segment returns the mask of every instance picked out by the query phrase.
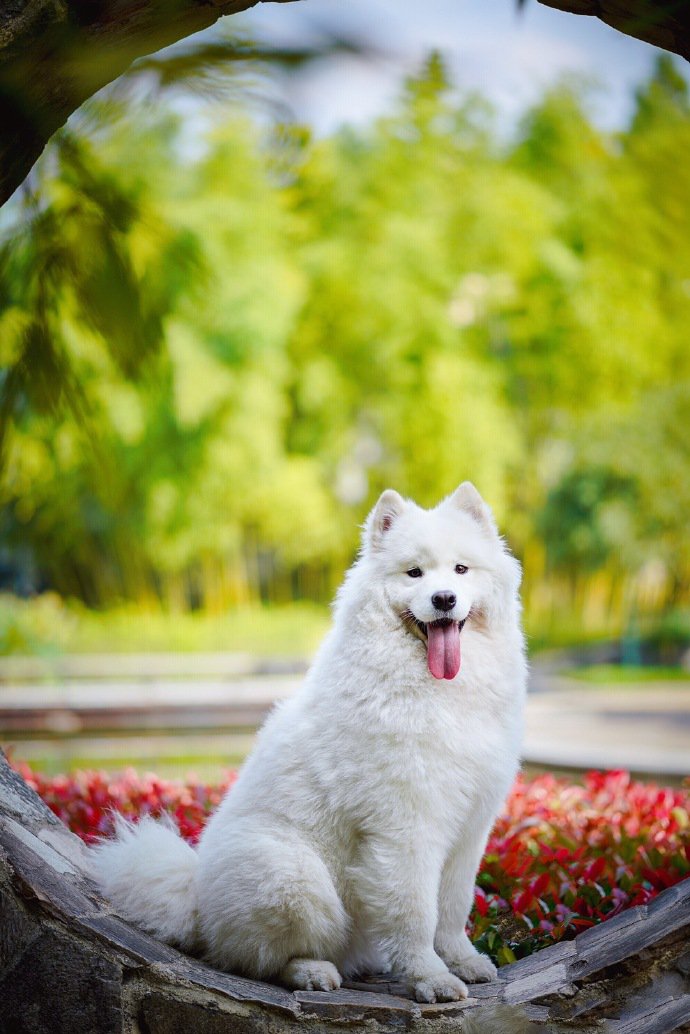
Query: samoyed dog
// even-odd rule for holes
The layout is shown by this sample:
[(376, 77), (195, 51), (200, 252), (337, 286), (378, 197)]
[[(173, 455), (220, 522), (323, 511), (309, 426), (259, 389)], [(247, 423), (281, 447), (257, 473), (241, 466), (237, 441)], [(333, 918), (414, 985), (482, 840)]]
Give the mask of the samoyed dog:
[(120, 821), (116, 837), (95, 849), (99, 884), (121, 914), (162, 940), (199, 955), (217, 967), (254, 978), (277, 980), (292, 988), (330, 990), (340, 987), (341, 975), (394, 970), (420, 1002), (451, 1001), (468, 995), (464, 981), (491, 980), (497, 972), (489, 959), (476, 951), (465, 933), (478, 868), (489, 832), (518, 770), (526, 671), (518, 594), (520, 570), (498, 533), (489, 509), (471, 483), (466, 482), (429, 512), (391, 490), (384, 492), (365, 523), (361, 552), (337, 596), (334, 624), (298, 693), (271, 713), (238, 780), (208, 824), (196, 850), (181, 840), (171, 825), (146, 818), (134, 826)]

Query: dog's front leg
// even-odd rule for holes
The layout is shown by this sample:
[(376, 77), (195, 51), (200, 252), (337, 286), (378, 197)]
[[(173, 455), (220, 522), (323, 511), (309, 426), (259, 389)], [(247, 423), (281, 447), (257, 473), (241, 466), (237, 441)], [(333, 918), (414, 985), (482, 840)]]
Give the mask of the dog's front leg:
[(435, 947), (452, 972), (470, 982), (493, 980), (498, 972), (491, 960), (476, 950), (467, 936), (465, 928), (473, 901), (476, 875), (486, 842), (488, 830), (473, 836), (468, 829), (466, 834), (453, 851), (444, 865), (440, 883), (438, 925), (435, 937)]
[(467, 996), (467, 989), (464, 983), (450, 971), (434, 949), (433, 943), (437, 920), (437, 904), (442, 861), (442, 854), (427, 843), (415, 843), (412, 835), (401, 832), (398, 839), (366, 836), (362, 843), (357, 863), (351, 869), (354, 897), (357, 903), (357, 918), (370, 938), (387, 958), (392, 969), (403, 977), (419, 1002), (453, 1001)]

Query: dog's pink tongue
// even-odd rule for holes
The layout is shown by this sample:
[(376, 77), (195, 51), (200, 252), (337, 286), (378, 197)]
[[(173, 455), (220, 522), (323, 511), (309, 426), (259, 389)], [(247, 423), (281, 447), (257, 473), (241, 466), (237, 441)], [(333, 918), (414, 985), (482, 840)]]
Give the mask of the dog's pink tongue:
[(460, 652), (460, 631), (457, 623), (453, 622), (446, 625), (435, 625), (431, 624), (427, 625), (428, 648), (428, 667), (432, 675), (438, 679), (453, 679), (457, 674), (460, 668), (461, 659)]

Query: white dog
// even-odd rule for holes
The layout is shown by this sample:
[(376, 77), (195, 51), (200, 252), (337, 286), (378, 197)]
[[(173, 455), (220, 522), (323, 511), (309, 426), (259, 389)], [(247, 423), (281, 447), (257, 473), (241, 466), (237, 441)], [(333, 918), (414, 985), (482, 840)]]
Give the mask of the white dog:
[(467, 481), (429, 512), (385, 490), (366, 522), (361, 553), (337, 597), (334, 624), (298, 694), (273, 710), (237, 782), (205, 829), (197, 851), (182, 841), (169, 824), (146, 819), (135, 826), (120, 821), (117, 838), (95, 849), (100, 886), (122, 914), (161, 939), (200, 954), (215, 966), (255, 978), (277, 979), (293, 988), (330, 990), (340, 987), (341, 974), (395, 970), (420, 1002), (457, 1000), (468, 993), (463, 981), (491, 980), (496, 971), (489, 959), (475, 951), (465, 932), (477, 870), (490, 830), (518, 768), (526, 674), (518, 595), (519, 565), (506, 550), (487, 507), (472, 484)]

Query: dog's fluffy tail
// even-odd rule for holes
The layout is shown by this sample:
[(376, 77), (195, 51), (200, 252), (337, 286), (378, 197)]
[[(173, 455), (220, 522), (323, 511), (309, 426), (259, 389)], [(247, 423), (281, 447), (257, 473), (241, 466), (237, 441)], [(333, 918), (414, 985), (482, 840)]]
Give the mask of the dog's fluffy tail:
[(117, 815), (115, 822), (115, 838), (101, 842), (92, 849), (94, 875), (103, 893), (115, 906), (119, 914), (161, 940), (192, 951), (197, 946), (196, 881), (197, 855), (193, 848), (181, 838), (172, 820), (168, 818), (156, 820), (146, 815), (136, 825)]

